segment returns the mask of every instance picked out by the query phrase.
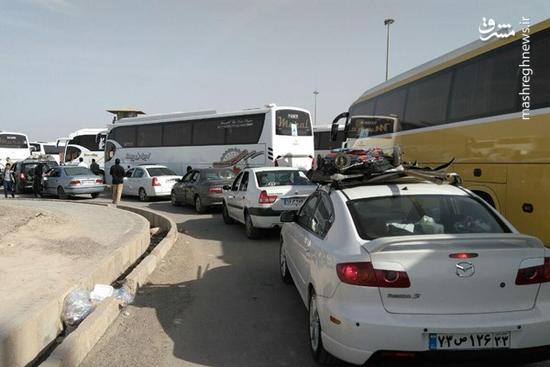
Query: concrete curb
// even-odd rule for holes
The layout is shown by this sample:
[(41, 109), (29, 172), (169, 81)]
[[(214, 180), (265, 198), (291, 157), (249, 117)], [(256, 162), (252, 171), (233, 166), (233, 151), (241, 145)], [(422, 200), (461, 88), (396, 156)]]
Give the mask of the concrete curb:
[[(81, 363), (119, 314), (119, 303), (113, 298), (100, 304), (53, 352), (45, 362), (40, 367), (76, 367)], [(148, 209), (122, 205), (116, 207), (144, 216), (153, 227), (158, 227), (167, 232), (163, 239), (132, 271), (126, 278), (124, 285), (133, 292), (146, 283), (147, 279), (177, 240), (177, 225), (172, 219)], [(110, 204), (104, 204), (94, 203), (94, 205), (103, 205), (110, 206)]]

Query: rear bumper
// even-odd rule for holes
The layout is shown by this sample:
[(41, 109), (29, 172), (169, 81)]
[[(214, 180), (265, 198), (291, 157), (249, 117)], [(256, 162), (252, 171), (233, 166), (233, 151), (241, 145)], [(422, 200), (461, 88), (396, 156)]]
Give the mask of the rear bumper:
[(280, 220), (280, 215), (283, 211), (274, 210), (270, 208), (248, 208), (248, 211), (251, 217), (254, 226), (260, 228), (271, 228), (283, 226)]
[[(460, 333), (511, 332), (510, 350), (478, 350), (468, 352), (475, 355), (512, 355), (520, 357), (524, 351), (546, 346), (550, 341), (550, 303), (540, 303), (533, 310), (484, 314), (444, 315), (409, 315), (388, 313), (380, 303), (372, 302), (368, 304), (351, 302), (345, 297), (347, 292), (339, 293), (338, 289), (332, 298), (317, 297), (323, 332), (323, 344), (330, 353), (345, 361), (356, 364), (364, 364), (367, 360), (378, 357), (389, 351), (416, 352), (420, 357), (429, 358), (450, 355), (466, 357), (468, 353), (460, 351), (429, 351), (429, 333)], [(338, 326), (330, 320), (330, 316), (342, 321)], [(540, 352), (543, 357), (547, 348), (541, 348)]]
[(102, 185), (101, 186), (87, 187), (64, 187), (65, 194), (66, 193), (72, 195), (85, 194), (100, 193), (104, 191), (106, 186)]

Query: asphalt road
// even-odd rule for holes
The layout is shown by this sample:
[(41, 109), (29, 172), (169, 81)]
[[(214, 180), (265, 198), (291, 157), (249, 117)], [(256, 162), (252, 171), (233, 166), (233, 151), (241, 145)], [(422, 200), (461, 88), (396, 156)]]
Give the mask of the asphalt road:
[[(301, 366), (316, 366), (309, 353), (306, 310), (295, 288), (281, 283), (278, 267), (278, 232), (268, 232), (262, 240), (248, 241), (241, 225), (224, 225), (219, 211), (199, 216), (189, 207), (172, 207), (169, 202), (161, 201), (142, 203), (131, 200), (132, 204), (145, 206), (169, 215), (177, 222), (180, 233), (178, 241), (150, 278), (150, 284), (141, 289), (134, 302), (118, 318), (84, 361), (83, 366)], [(386, 360), (382, 365), (408, 366), (413, 364), (402, 362), (388, 364)], [(472, 366), (472, 363), (445, 364), (445, 366)], [(535, 367), (550, 366), (550, 362), (524, 366)]]

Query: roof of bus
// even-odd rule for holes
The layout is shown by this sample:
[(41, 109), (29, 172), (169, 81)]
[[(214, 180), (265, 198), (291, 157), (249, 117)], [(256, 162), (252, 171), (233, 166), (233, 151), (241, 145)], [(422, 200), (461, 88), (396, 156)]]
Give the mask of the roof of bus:
[(7, 134), (20, 135), (27, 136), (27, 134), (23, 133), (8, 131), (4, 131), (0, 130), (0, 134)]
[(83, 128), (69, 134), (68, 138), (73, 138), (77, 136), (84, 135), (95, 135), (104, 131), (106, 132), (107, 130), (107, 128)]
[(309, 113), (309, 111), (302, 108), (290, 106), (278, 106), (274, 104), (271, 104), (264, 107), (245, 109), (238, 111), (226, 112), (218, 113), (214, 110), (190, 112), (178, 112), (158, 114), (153, 114), (142, 116), (120, 119), (114, 124), (109, 126), (110, 129), (120, 125), (137, 124), (144, 124), (148, 123), (176, 121), (190, 119), (200, 116), (202, 118), (224, 117), (228, 116), (264, 113), (273, 109), (289, 109), (301, 111)]
[[(522, 38), (523, 33), (519, 31), (513, 37), (503, 38), (498, 38), (487, 41), (476, 40), (464, 46), (454, 50), (405, 72), (398, 75), (364, 92), (353, 104), (357, 103), (376, 96), (394, 88), (413, 81), (471, 58), (483, 53), (502, 46)], [(550, 28), (550, 19), (548, 19), (530, 26), (530, 35), (548, 28)]]

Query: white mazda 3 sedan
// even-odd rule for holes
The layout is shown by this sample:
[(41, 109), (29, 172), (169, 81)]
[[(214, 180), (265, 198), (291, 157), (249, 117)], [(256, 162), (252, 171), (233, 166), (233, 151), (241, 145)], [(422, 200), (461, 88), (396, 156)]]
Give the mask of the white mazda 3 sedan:
[(480, 198), (462, 187), (419, 182), (408, 179), (385, 184), (339, 188), (322, 187), (312, 194), (297, 213), (285, 212), (280, 216), (284, 224), (281, 233), (280, 264), (281, 276), (286, 283), (294, 282), (309, 312), (310, 345), (314, 358), (320, 362), (328, 362), (333, 356), (354, 364), (361, 364), (379, 357), (426, 357), (474, 354), (476, 359), (496, 355), (509, 357), (548, 351), (545, 347), (550, 344), (550, 277), (550, 254), (537, 238), (521, 234), (500, 214)]

